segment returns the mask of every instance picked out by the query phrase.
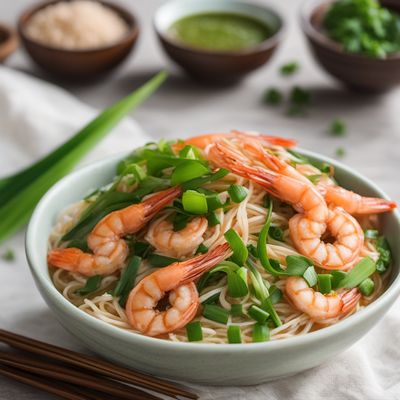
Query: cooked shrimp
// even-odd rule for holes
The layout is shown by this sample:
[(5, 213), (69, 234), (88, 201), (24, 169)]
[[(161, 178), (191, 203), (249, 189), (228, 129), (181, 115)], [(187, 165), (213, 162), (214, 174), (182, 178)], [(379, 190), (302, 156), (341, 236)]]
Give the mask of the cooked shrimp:
[(286, 280), (285, 291), (290, 300), (297, 309), (309, 315), (310, 318), (317, 322), (347, 314), (349, 312), (356, 306), (361, 297), (361, 295), (356, 288), (339, 295), (335, 293), (325, 295), (312, 289), (303, 278), (291, 276)]
[(165, 255), (178, 258), (191, 256), (203, 241), (203, 236), (208, 226), (208, 220), (204, 217), (195, 217), (182, 229), (178, 231), (173, 231), (173, 224), (169, 221), (165, 219), (158, 219), (151, 224), (145, 238), (148, 242), (160, 252)]
[(395, 202), (380, 198), (366, 197), (360, 195), (356, 193), (338, 186), (326, 186), (318, 185), (318, 190), (324, 194), (327, 203), (331, 203), (341, 207), (349, 213), (353, 215), (372, 214), (388, 212), (397, 207)]
[(79, 249), (75, 248), (58, 248), (50, 250), (48, 256), (48, 261), (49, 265), (71, 271), (80, 273), (87, 276), (110, 274), (122, 267), (129, 251), (126, 242), (122, 239), (125, 235), (134, 233), (141, 229), (154, 215), (168, 204), (181, 193), (180, 187), (173, 187), (155, 194), (143, 202), (112, 212), (102, 219), (94, 228), (87, 238), (87, 243), (93, 254), (86, 253)]
[[(159, 269), (141, 280), (130, 293), (126, 306), (127, 319), (133, 328), (148, 336), (157, 336), (171, 332), (183, 327), (195, 317), (200, 303), (198, 293), (194, 281), (205, 272), (226, 258), (229, 254), (229, 245), (225, 243), (204, 254), (182, 262), (177, 262), (167, 267)], [(164, 312), (157, 309), (158, 302), (169, 292), (169, 306)]]
[(273, 145), (277, 145), (285, 147), (292, 147), (296, 145), (296, 142), (293, 140), (283, 138), (275, 136), (271, 136), (257, 133), (243, 132), (234, 130), (228, 133), (214, 133), (201, 135), (190, 138), (184, 141), (184, 145), (193, 145), (202, 149), (206, 148), (209, 145), (217, 141), (225, 138), (246, 137), (250, 137), (260, 141), (264, 143), (269, 146)]
[[(209, 158), (220, 167), (227, 168), (236, 174), (256, 182), (271, 194), (292, 205), (298, 213), (289, 220), (289, 232), (294, 245), (301, 254), (313, 260), (317, 265), (327, 269), (349, 269), (357, 260), (363, 245), (364, 237), (363, 232), (358, 222), (349, 214), (339, 207), (328, 208), (322, 196), (313, 185), (258, 167), (249, 166), (251, 160), (246, 160), (243, 154), (228, 143), (217, 142), (210, 149)], [(333, 243), (325, 242), (322, 238), (327, 230), (335, 240)]]
[[(358, 221), (340, 207), (334, 207), (329, 210), (329, 216), (325, 224), (316, 223), (304, 215), (298, 213), (289, 220), (289, 229), (291, 238), (296, 248), (300, 253), (314, 261), (319, 266), (325, 269), (348, 269), (357, 261), (364, 242), (364, 235)], [(325, 242), (321, 237), (328, 231), (334, 239), (334, 243)]]
[[(334, 185), (332, 180), (324, 179), (317, 184), (318, 191), (324, 196), (327, 203), (342, 207), (344, 210), (353, 215), (382, 213), (390, 211), (397, 206), (395, 202), (380, 198), (365, 197), (339, 186)], [(293, 167), (286, 162), (271, 154), (263, 148), (263, 146), (251, 139), (243, 140), (243, 147), (254, 157), (263, 163), (269, 169), (281, 174), (301, 181), (309, 185), (313, 185), (310, 180), (297, 169)]]

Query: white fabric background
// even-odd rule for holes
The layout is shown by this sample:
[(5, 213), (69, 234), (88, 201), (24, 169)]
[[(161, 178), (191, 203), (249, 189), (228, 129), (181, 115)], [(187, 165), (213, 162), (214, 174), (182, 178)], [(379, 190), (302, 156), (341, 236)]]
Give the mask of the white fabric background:
[[(377, 327), (355, 346), (326, 364), (296, 376), (257, 386), (249, 387), (212, 388), (203, 386), (195, 386), (202, 399), (247, 399), (251, 400), (270, 399), (321, 399), (394, 400), (400, 398), (400, 315), (397, 304)], [(94, 111), (89, 107), (62, 90), (0, 66), (0, 127), (1, 131), (0, 156), (0, 171), (10, 171), (32, 161), (64, 139), (94, 115)], [(0, 260), (0, 327), (81, 351), (86, 350), (59, 325), (40, 297), (30, 276), (23, 249), (23, 234), (21, 233), (3, 245), (1, 251), (11, 247), (16, 253), (17, 261), (10, 263)], [(92, 153), (92, 159), (144, 143), (148, 139), (133, 120), (127, 120)], [(0, 399), (48, 399), (52, 397), (22, 385), (0, 378)]]

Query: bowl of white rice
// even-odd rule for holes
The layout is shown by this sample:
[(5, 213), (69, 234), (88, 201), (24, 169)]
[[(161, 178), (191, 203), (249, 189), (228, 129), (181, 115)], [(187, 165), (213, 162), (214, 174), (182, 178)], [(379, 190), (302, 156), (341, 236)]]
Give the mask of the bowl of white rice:
[(20, 17), (18, 23), (18, 29), (22, 43), (31, 58), (38, 66), (54, 75), (71, 78), (88, 78), (97, 76), (110, 71), (123, 61), (128, 56), (137, 40), (139, 31), (136, 18), (130, 11), (114, 3), (90, 0), (59, 0), (55, 1), (39, 3), (25, 11)]

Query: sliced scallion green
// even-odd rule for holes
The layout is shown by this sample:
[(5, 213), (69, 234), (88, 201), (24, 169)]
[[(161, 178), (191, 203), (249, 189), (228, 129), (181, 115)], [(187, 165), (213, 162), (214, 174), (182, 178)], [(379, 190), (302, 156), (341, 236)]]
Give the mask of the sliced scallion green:
[(241, 333), (240, 326), (234, 325), (229, 325), (227, 331), (228, 342), (231, 344), (237, 344), (242, 343)]
[(306, 272), (309, 267), (313, 266), (313, 265), (312, 261), (307, 258), (303, 256), (299, 256), (289, 255), (291, 256), (286, 256), (286, 263), (287, 267), (286, 270), (286, 274), (290, 276), (303, 276)]
[(220, 294), (219, 292), (214, 294), (213, 295), (206, 299), (202, 302), (203, 305), (210, 304), (215, 304), (218, 300), (220, 296)]
[(350, 289), (356, 287), (362, 283), (366, 279), (375, 272), (376, 268), (375, 262), (369, 257), (365, 257), (354, 267), (352, 268), (340, 282), (338, 287), (343, 288)]
[(190, 216), (185, 214), (177, 213), (174, 218), (173, 221), (173, 229), (175, 232), (179, 231), (183, 229), (187, 226), (187, 224), (191, 218)]
[(147, 257), (149, 262), (152, 267), (164, 267), (176, 262), (179, 261), (178, 259), (162, 255), (155, 253), (153, 253)]
[(231, 310), (230, 312), (232, 316), (242, 316), (244, 315), (243, 306), (242, 304), (232, 304), (231, 306)]
[(310, 287), (314, 287), (317, 283), (318, 281), (318, 277), (316, 272), (313, 266), (309, 266), (306, 270), (303, 275), (303, 277), (306, 281)]
[(214, 173), (205, 175), (206, 176), (199, 177), (183, 183), (181, 186), (183, 190), (192, 190), (196, 189), (209, 182), (212, 182), (221, 179), (228, 174), (229, 174), (229, 171), (225, 169), (221, 168), (221, 169)]
[(235, 230), (231, 227), (224, 235), (225, 239), (227, 240), (233, 252), (232, 258), (234, 262), (240, 265), (244, 265), (248, 257), (248, 252), (247, 248), (240, 237)]
[(182, 197), (182, 201), (183, 209), (187, 212), (198, 215), (205, 214), (208, 212), (208, 207), (206, 197), (204, 194), (193, 190), (188, 190), (183, 193)]
[(208, 249), (207, 245), (206, 247), (203, 243), (199, 245), (195, 253), (196, 254), (202, 254), (207, 253), (209, 249)]
[(89, 277), (86, 281), (86, 282), (85, 286), (75, 291), (77, 292), (74, 292), (80, 296), (83, 296), (93, 292), (99, 289), (101, 282), (103, 277), (100, 275), (94, 275), (96, 276)]
[(206, 217), (208, 222), (208, 226), (211, 227), (215, 226), (220, 224), (220, 221), (215, 212), (211, 212), (206, 215)]
[(253, 319), (260, 323), (263, 323), (269, 318), (270, 314), (256, 305), (252, 305), (247, 311), (247, 314)]
[(274, 285), (272, 285), (269, 289), (269, 298), (272, 304), (276, 304), (277, 303), (282, 299), (283, 295), (282, 291), (279, 288)]
[(179, 185), (183, 183), (202, 176), (209, 172), (208, 168), (206, 167), (200, 162), (196, 160), (187, 160), (178, 165), (174, 170), (171, 177), (171, 181), (172, 185)]
[(256, 323), (253, 328), (252, 336), (253, 342), (262, 342), (269, 341), (270, 337), (270, 331), (268, 325), (264, 323), (265, 324)]
[(329, 294), (332, 290), (332, 275), (330, 274), (318, 274), (318, 291), (323, 294)]
[(374, 281), (370, 278), (368, 278), (361, 282), (361, 283), (358, 287), (360, 292), (365, 296), (369, 296), (374, 292), (375, 286)]
[(206, 194), (206, 196), (208, 208), (209, 211), (213, 211), (221, 208), (225, 205), (224, 204), (221, 199), (220, 195), (217, 193), (213, 194)]
[(232, 184), (228, 189), (228, 193), (231, 199), (234, 203), (240, 203), (247, 197), (248, 191), (246, 188), (240, 185), (236, 184)]
[(210, 320), (226, 325), (229, 319), (229, 312), (223, 308), (219, 306), (211, 304), (207, 304), (204, 306), (203, 315), (204, 317)]
[(203, 339), (202, 329), (201, 324), (199, 321), (195, 321), (188, 324), (186, 326), (187, 337), (189, 342), (200, 341)]
[(125, 305), (130, 292), (133, 288), (137, 273), (139, 267), (141, 262), (141, 258), (137, 256), (133, 256), (127, 266), (122, 272), (119, 280), (115, 288), (112, 293), (114, 297), (119, 297), (119, 303), (123, 308)]
[(225, 272), (227, 275), (227, 280), (228, 292), (231, 297), (235, 298), (242, 297), (248, 294), (247, 275), (247, 269), (244, 267), (240, 267), (236, 264), (230, 261), (223, 261), (215, 267), (209, 271), (209, 274), (213, 274), (217, 272)]
[(333, 270), (329, 272), (332, 276), (332, 282), (331, 280), (332, 290), (336, 290), (339, 286), (340, 282), (346, 277), (347, 273), (343, 271), (337, 270)]
[(269, 231), (269, 236), (274, 239), (278, 241), (283, 241), (283, 237), (284, 233), (282, 229), (278, 227), (272, 226), (270, 226)]
[(257, 247), (252, 244), (251, 244), (247, 245), (247, 247), (250, 255), (251, 254), (254, 258), (258, 258), (258, 256)]

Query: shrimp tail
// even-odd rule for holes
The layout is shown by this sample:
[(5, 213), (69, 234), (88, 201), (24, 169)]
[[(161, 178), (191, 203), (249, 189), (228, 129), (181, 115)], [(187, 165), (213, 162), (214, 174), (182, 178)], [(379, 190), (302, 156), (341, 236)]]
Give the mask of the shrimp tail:
[(153, 195), (141, 203), (144, 208), (144, 219), (149, 220), (173, 200), (181, 194), (182, 190), (179, 186), (176, 186), (159, 192)]
[(79, 263), (80, 259), (84, 253), (83, 251), (77, 248), (59, 248), (57, 249), (53, 249), (49, 251), (47, 259), (49, 265), (53, 265), (66, 270), (73, 271)]
[(353, 289), (345, 293), (341, 298), (343, 305), (341, 310), (344, 314), (348, 312), (354, 308), (360, 300), (361, 296), (357, 288), (353, 288)]
[(293, 147), (297, 145), (297, 142), (294, 140), (281, 137), (262, 134), (253, 135), (250, 133), (237, 130), (232, 130), (232, 133), (235, 134), (243, 136), (247, 136), (252, 137), (269, 145), (276, 145), (284, 147)]
[(200, 255), (189, 260), (183, 263), (185, 271), (182, 279), (181, 284), (185, 284), (193, 281), (201, 276), (205, 272), (212, 268), (214, 266), (228, 257), (229, 244), (225, 243), (216, 247), (208, 253)]

